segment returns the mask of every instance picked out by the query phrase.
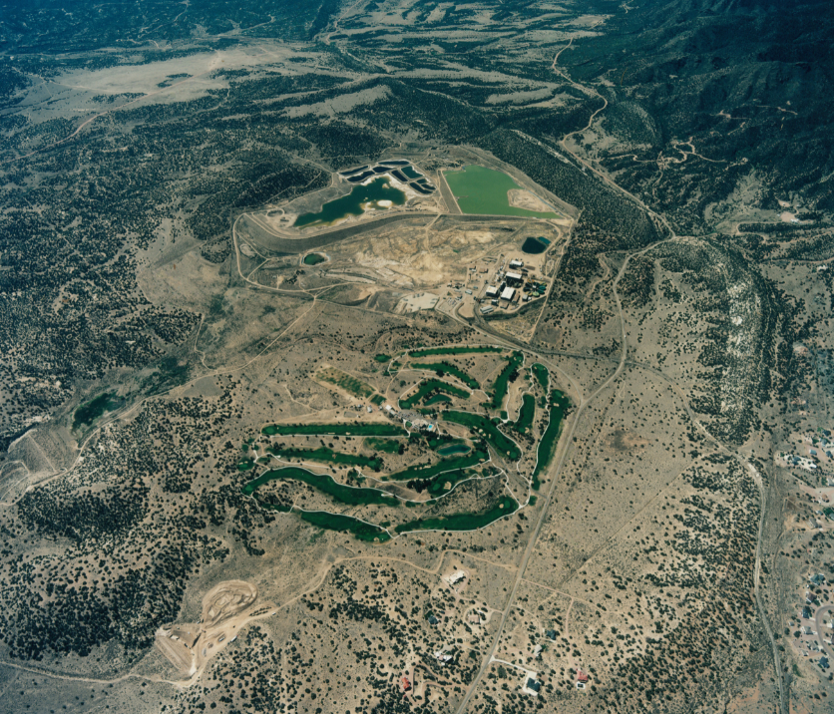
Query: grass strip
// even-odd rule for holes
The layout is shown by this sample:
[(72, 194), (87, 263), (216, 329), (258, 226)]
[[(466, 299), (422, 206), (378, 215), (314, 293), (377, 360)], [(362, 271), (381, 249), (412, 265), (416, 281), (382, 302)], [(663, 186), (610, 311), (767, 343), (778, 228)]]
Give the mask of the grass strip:
[(544, 365), (537, 363), (532, 365), (532, 372), (546, 393), (547, 393), (549, 386), (549, 373), (547, 369)]
[(487, 353), (501, 353), (505, 349), (494, 347), (446, 347), (444, 348), (429, 348), (416, 350), (410, 353), (410, 356), (415, 358), (438, 355), (451, 355), (464, 354)]
[(525, 393), (523, 396), (523, 403), (517, 420), (514, 424), (515, 430), (522, 434), (526, 434), (531, 429), (535, 415), (535, 398), (532, 394)]
[(440, 403), (451, 403), (451, 398), (445, 394), (439, 393), (430, 397), (426, 400), (424, 404), (426, 407), (430, 407)]
[(423, 370), (430, 370), (441, 374), (439, 376), (447, 374), (453, 375), (459, 379), (471, 389), (480, 389), (480, 383), (463, 370), (458, 367), (447, 362), (443, 361), (438, 363), (414, 363), (410, 365), (412, 369)]
[(298, 513), (302, 519), (321, 528), (325, 529), (351, 533), (359, 540), (370, 542), (377, 540), (384, 543), (392, 537), (381, 527), (369, 524), (349, 516), (324, 512), (309, 512), (303, 511)]
[(503, 496), (493, 507), (486, 511), (479, 513), (462, 513), (434, 518), (419, 519), (398, 525), (395, 530), (399, 533), (418, 530), (472, 530), (483, 527), (506, 515), (513, 513), (518, 509), (518, 503), (509, 496)]
[(487, 417), (466, 412), (457, 412), (451, 411), (442, 413), (443, 420), (463, 425), (474, 432), (481, 430), (485, 439), (500, 453), (508, 456), (513, 460), (518, 460), (521, 456), (521, 452), (515, 442), (501, 432)]
[(386, 362), (390, 360), (391, 358), (392, 357), (388, 355), (383, 353), (381, 354), (377, 354), (374, 358), (375, 361), (380, 362)]
[(403, 442), (391, 439), (369, 437), (365, 439), (365, 446), (374, 451), (381, 451), (387, 453), (399, 453), (400, 448), (404, 446)]
[(300, 458), (331, 463), (354, 466), (366, 466), (378, 472), (382, 466), (382, 460), (378, 458), (367, 457), (362, 455), (355, 455), (336, 452), (327, 447), (321, 447), (314, 449), (285, 448), (278, 445), (266, 449), (275, 456), (286, 458)]
[(434, 465), (410, 467), (402, 471), (393, 473), (388, 476), (388, 480), (403, 481), (414, 479), (426, 479), (446, 471), (465, 468), (479, 464), (481, 459), (487, 460), (490, 456), (483, 451), (477, 450), (472, 453), (467, 455), (449, 459), (444, 459)]
[(386, 505), (395, 507), (401, 504), (399, 500), (376, 489), (361, 487), (353, 487), (340, 484), (328, 475), (316, 475), (304, 469), (291, 467), (268, 471), (244, 486), (242, 490), (245, 495), (253, 495), (261, 486), (270, 481), (277, 480), (294, 480), (303, 482), (330, 496), (337, 502), (353, 506), (362, 505)]
[(262, 433), (266, 435), (289, 435), (293, 434), (310, 435), (369, 436), (406, 436), (408, 432), (396, 425), (383, 423), (367, 424), (356, 424), (308, 424), (286, 425), (269, 425), (263, 428)]
[(429, 379), (422, 383), (418, 390), (411, 396), (399, 402), (401, 409), (410, 409), (418, 402), (426, 396), (434, 392), (442, 391), (456, 397), (464, 399), (468, 399), (470, 395), (464, 390), (442, 381), (434, 379)]
[(502, 370), (496, 379), (493, 385), (493, 394), (491, 402), (491, 407), (499, 410), (508, 391), (509, 380), (513, 374), (515, 374), (523, 362), (523, 354), (519, 352), (513, 352), (509, 359), (507, 364)]
[(539, 490), (541, 484), (539, 477), (546, 469), (552, 460), (561, 430), (562, 422), (570, 405), (569, 399), (561, 392), (554, 389), (551, 395), (550, 422), (542, 437), (538, 447), (538, 459), (536, 468), (533, 472), (531, 486), (533, 490)]

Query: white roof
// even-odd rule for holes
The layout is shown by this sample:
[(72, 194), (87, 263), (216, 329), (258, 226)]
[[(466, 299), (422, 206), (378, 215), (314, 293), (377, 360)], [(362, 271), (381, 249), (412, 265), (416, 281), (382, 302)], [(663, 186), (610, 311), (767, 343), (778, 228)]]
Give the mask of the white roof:
[(515, 288), (507, 287), (502, 291), (501, 295), (501, 299), (506, 300), (512, 300), (515, 293)]
[(506, 278), (510, 280), (518, 280), (518, 281), (522, 280), (522, 275), (518, 273), (514, 272), (507, 272), (506, 274)]
[(486, 288), (486, 294), (489, 295), (494, 295), (498, 293), (498, 291), (496, 287), (491, 285)]

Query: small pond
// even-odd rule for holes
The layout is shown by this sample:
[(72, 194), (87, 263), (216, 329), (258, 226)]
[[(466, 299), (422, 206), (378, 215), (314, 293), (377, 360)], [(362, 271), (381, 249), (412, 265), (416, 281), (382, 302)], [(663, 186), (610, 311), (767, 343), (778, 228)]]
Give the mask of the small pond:
[(544, 238), (540, 237), (536, 238), (532, 237), (527, 237), (522, 246), (522, 252), (528, 254), (541, 254), (546, 250), (547, 246)]

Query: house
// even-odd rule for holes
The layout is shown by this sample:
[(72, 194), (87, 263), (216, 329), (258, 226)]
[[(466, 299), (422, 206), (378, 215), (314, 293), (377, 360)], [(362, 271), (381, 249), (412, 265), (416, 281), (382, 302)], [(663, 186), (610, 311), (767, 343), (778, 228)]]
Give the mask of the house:
[(819, 665), (821, 669), (828, 669), (830, 665), (829, 666), (829, 661), (827, 657), (826, 656), (822, 656), (818, 661), (818, 665)]
[(401, 681), (402, 687), (404, 692), (406, 692), (410, 690), (412, 686), (407, 676), (402, 676)]
[(541, 688), (541, 682), (538, 681), (532, 678), (528, 678), (526, 684), (526, 689), (535, 694), (538, 694)]
[(802, 610), (802, 618), (805, 619), (810, 619), (812, 618), (812, 614), (811, 610), (808, 606), (804, 606)]
[(453, 654), (444, 653), (442, 650), (434, 653), (435, 658), (442, 664), (445, 664), (453, 660)]
[(589, 679), (589, 675), (581, 670), (580, 668), (577, 672), (577, 683), (586, 684)]
[(435, 626), (439, 623), (439, 621), (435, 616), (434, 614), (429, 614), (427, 618), (428, 621), (430, 625)]
[(501, 300), (512, 301), (516, 291), (515, 288), (510, 287), (506, 287), (502, 292), (500, 296)]
[(499, 291), (497, 287), (490, 285), (486, 289), (485, 296), (488, 298), (495, 298), (499, 295)]
[(545, 635), (549, 640), (554, 641), (556, 640), (556, 631), (552, 629), (545, 631)]
[(817, 573), (810, 578), (810, 582), (815, 586), (819, 586), (825, 583), (825, 578), (823, 574)]
[(520, 285), (523, 281), (523, 277), (520, 273), (508, 271), (505, 276), (507, 284), (513, 286)]

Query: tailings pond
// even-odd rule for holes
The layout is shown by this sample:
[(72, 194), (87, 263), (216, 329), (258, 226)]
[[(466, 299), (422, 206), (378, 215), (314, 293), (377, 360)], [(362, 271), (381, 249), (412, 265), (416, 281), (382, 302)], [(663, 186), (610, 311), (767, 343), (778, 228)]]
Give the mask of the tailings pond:
[(298, 216), (293, 226), (300, 228), (315, 225), (328, 225), (349, 216), (359, 216), (369, 209), (379, 210), (402, 205), (406, 202), (406, 196), (404, 192), (390, 186), (389, 180), (384, 177), (380, 177), (365, 185), (358, 185), (353, 188), (350, 194), (324, 204), (319, 212), (306, 213)]
[(477, 214), (518, 216), (534, 218), (559, 218), (556, 212), (538, 212), (510, 206), (508, 191), (522, 189), (511, 177), (503, 172), (475, 165), (468, 165), (461, 171), (444, 172), (444, 176), (462, 212), (466, 214)]

